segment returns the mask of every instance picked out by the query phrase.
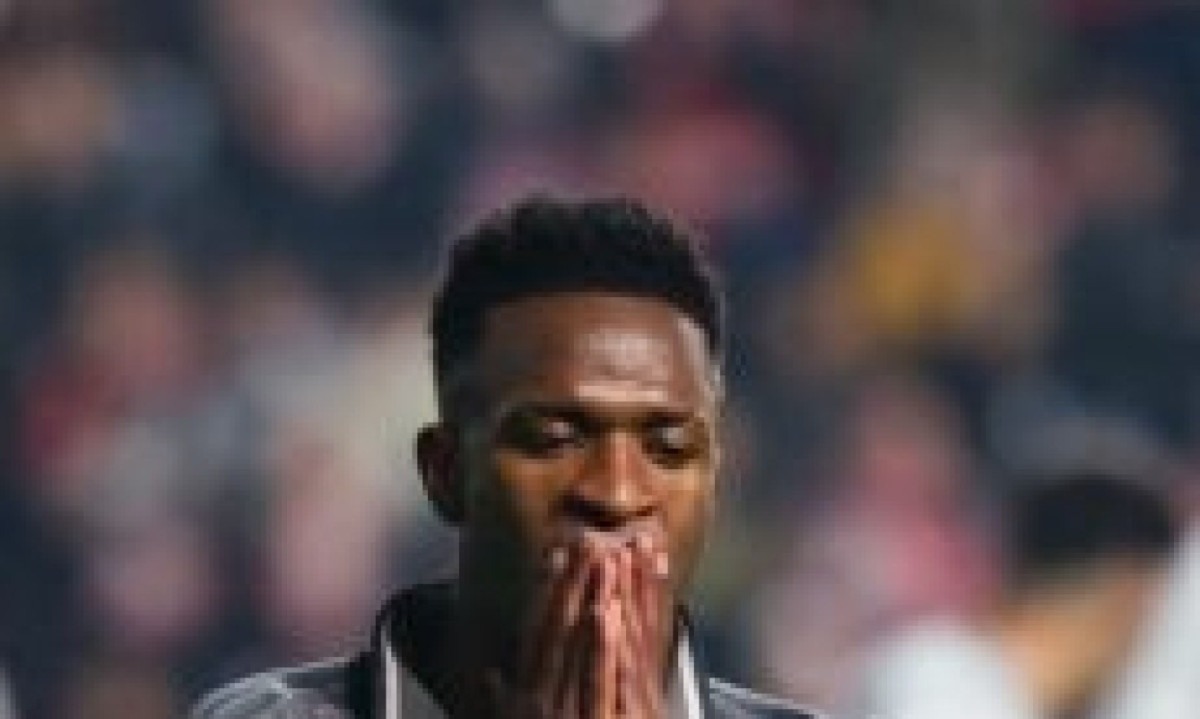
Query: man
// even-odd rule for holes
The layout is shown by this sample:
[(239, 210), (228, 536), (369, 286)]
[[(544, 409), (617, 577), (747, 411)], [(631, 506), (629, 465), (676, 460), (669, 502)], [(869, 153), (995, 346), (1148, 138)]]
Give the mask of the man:
[(803, 710), (706, 677), (695, 661), (681, 604), (714, 509), (721, 398), (722, 311), (719, 295), (686, 234), (629, 200), (570, 203), (532, 198), (490, 219), (456, 244), (432, 314), (433, 353), (441, 419), (417, 437), (417, 455), (427, 494), (441, 516), (460, 530), (459, 573), (451, 582), (404, 591), (381, 612), (373, 646), (357, 658), (250, 678), (209, 696), (196, 711), (198, 719), (493, 717), (503, 719), (722, 717), (811, 717)]
[(891, 719), (1042, 719), (1082, 716), (1127, 658), (1137, 632), (1155, 594), (1174, 543), (1175, 529), (1166, 501), (1151, 490), (1108, 475), (1089, 474), (1071, 475), (1025, 490), (1014, 504), (1010, 519), (1008, 587), (993, 617), (976, 628), (948, 621), (926, 623), (901, 635), (884, 651), (862, 694), (867, 708)]

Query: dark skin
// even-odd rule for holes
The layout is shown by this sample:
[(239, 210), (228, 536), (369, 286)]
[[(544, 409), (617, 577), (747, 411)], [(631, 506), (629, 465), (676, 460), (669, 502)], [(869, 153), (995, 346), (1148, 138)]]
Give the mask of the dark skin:
[(452, 624), (458, 637), (443, 672), (454, 675), (442, 703), (458, 716), (522, 717), (662, 717), (665, 711), (665, 684), (675, 641), (675, 619), (713, 513), (718, 452), (719, 372), (698, 325), (664, 301), (595, 292), (578, 292), (525, 298), (489, 311), (477, 356), (454, 380), (443, 422), (423, 431), (417, 449), (428, 493), (442, 514), (461, 528), (461, 554)]

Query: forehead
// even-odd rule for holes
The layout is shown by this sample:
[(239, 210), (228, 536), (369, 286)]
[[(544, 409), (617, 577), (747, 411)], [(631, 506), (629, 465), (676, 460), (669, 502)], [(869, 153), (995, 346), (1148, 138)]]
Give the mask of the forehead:
[(692, 319), (662, 300), (594, 292), (575, 292), (524, 298), (500, 305), (487, 313), (475, 366), (484, 396), (499, 401), (533, 400), (667, 404), (690, 408), (715, 401), (715, 367), (708, 352), (703, 331)]

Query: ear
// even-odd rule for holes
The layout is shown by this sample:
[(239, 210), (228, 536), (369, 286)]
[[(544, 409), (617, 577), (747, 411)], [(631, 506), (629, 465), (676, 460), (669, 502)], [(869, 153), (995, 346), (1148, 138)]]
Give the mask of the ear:
[(416, 455), (421, 478), (428, 498), (441, 518), (451, 525), (460, 525), (464, 514), (464, 489), (460, 467), (460, 447), (456, 433), (445, 424), (432, 424), (422, 428), (416, 438)]

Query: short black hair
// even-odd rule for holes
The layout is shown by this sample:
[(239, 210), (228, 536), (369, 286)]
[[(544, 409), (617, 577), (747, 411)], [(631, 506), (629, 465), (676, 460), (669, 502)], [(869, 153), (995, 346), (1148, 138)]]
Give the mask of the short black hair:
[(621, 198), (572, 201), (535, 194), (495, 213), (460, 238), (451, 247), (443, 283), (434, 300), (430, 323), (436, 384), (443, 399), (452, 373), (478, 350), (487, 313), (496, 306), (527, 297), (579, 291), (603, 291), (662, 300), (692, 319), (701, 329), (714, 362), (720, 364), (724, 340), (724, 316), (723, 301), (712, 270), (702, 256), (693, 235), (663, 215), (653, 212), (634, 199)]
[(1082, 472), (1060, 476), (1034, 484), (1016, 494), (1012, 500), (1008, 531), (1009, 580), (1016, 589), (1026, 589), (1072, 579), (1107, 560), (1132, 559), (1156, 563), (1166, 560), (1174, 549), (1178, 533), (1176, 520), (1163, 493), (1151, 486), (1120, 475), (1097, 472)]

